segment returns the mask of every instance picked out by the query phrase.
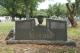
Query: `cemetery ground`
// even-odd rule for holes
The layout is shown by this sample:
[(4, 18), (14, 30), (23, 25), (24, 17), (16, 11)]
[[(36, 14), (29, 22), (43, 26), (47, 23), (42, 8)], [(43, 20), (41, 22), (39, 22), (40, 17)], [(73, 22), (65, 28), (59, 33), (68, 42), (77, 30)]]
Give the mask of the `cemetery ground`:
[(5, 22), (2, 23), (1, 21), (0, 26), (0, 53), (80, 53), (79, 49), (80, 51), (80, 22), (78, 22), (78, 26), (75, 28), (69, 27), (68, 30), (68, 38), (69, 38), (75, 41), (77, 45), (75, 46), (77, 47), (68, 46), (64, 46), (60, 45), (62, 46), (56, 45), (43, 45), (29, 44), (11, 44), (7, 45), (5, 39), (11, 29), (14, 27), (15, 23), (13, 22), (7, 22), (3, 23)]

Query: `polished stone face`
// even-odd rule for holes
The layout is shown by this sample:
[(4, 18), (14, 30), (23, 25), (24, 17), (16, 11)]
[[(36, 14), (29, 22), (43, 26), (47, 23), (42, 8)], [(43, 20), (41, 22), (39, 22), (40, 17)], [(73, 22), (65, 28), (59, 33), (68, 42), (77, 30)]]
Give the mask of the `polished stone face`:
[(55, 35), (55, 39), (57, 40), (61, 40), (66, 41), (67, 39), (67, 25), (66, 21), (57, 20), (47, 19), (47, 28), (49, 28)]
[(40, 26), (42, 25), (35, 26), (35, 20), (33, 19), (28, 19), (30, 20), (20, 21), (16, 21), (15, 34), (15, 39), (18, 40), (44, 40), (57, 41), (57, 40), (60, 41), (67, 41), (67, 30), (66, 21), (62, 21), (58, 20), (47, 19), (46, 24), (46, 26)]
[(34, 19), (29, 19), (31, 20), (20, 21), (16, 21), (15, 32), (15, 36), (16, 34), (15, 39), (20, 39), (18, 40), (24, 39), (22, 40), (28, 39), (29, 36), (32, 29), (33, 28), (35, 27), (35, 23)]

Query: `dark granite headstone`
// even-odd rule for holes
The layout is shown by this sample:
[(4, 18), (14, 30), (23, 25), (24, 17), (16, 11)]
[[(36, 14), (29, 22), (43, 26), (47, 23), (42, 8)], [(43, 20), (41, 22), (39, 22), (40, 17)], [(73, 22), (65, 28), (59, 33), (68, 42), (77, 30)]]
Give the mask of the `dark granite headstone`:
[(15, 34), (15, 39), (18, 40), (49, 40), (53, 41), (55, 39), (54, 35), (50, 30), (49, 28), (48, 30), (46, 26), (40, 26), (42, 25), (36, 26), (35, 27), (35, 23), (34, 19), (28, 19), (30, 20), (20, 21), (16, 21)]
[(48, 28), (52, 31), (55, 36), (55, 40), (58, 41), (56, 40), (61, 41), (67, 41), (67, 22), (66, 21), (58, 20), (47, 19), (46, 24), (47, 24), (47, 28)]
[(32, 28), (36, 27), (35, 26), (35, 20), (34, 19), (30, 19), (28, 20), (16, 21), (15, 25), (16, 23), (15, 28), (15, 36), (16, 34), (15, 39), (18, 40), (27, 40), (29, 37), (31, 33), (31, 30), (34, 30)]
[(46, 28), (48, 27), (42, 26), (36, 26), (33, 30), (31, 34), (31, 38), (30, 36), (31, 39), (29, 40), (44, 40), (53, 41), (54, 39), (55, 38), (53, 33), (48, 29)]

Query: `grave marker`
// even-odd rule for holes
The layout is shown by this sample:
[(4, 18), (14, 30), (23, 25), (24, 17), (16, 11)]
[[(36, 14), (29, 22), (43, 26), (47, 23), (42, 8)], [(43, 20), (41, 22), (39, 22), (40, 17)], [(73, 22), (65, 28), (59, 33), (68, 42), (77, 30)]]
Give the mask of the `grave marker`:
[(58, 41), (67, 41), (67, 22), (66, 21), (58, 20), (47, 19), (47, 28), (49, 28), (55, 35), (55, 40)]
[(27, 40), (29, 38), (32, 28), (36, 27), (35, 26), (35, 22), (34, 19), (28, 19), (30, 20), (17, 21), (16, 20), (15, 32), (15, 36), (16, 34), (15, 39), (18, 40)]

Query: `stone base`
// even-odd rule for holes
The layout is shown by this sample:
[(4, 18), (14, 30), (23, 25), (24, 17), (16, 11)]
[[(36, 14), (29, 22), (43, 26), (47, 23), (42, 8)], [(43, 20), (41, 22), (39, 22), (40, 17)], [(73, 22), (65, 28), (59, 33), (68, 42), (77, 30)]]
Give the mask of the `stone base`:
[(70, 46), (74, 46), (75, 48), (76, 44), (76, 43), (72, 41), (53, 41), (41, 40), (6, 40), (6, 43), (9, 44), (33, 44), (46, 45), (56, 45), (65, 46), (63, 45)]
[(76, 43), (75, 42), (70, 40), (66, 41), (56, 41), (44, 40), (17, 40), (15, 39), (15, 35), (14, 34), (16, 33), (13, 33), (13, 30), (11, 30), (9, 35), (8, 35), (6, 39), (5, 39), (7, 44), (33, 44), (46, 45), (57, 45), (64, 46), (62, 45), (71, 46), (76, 46)]

